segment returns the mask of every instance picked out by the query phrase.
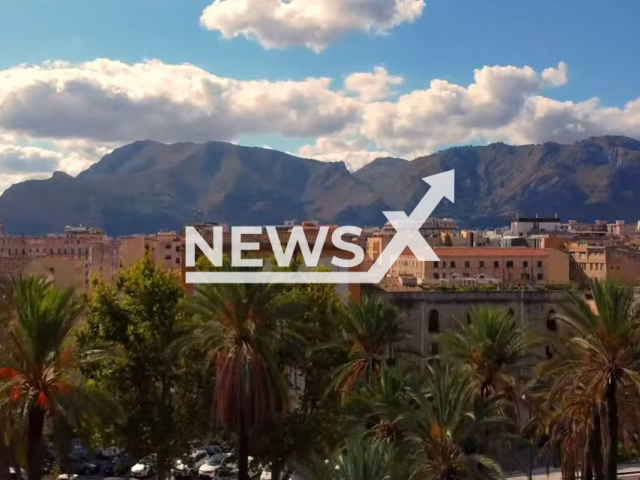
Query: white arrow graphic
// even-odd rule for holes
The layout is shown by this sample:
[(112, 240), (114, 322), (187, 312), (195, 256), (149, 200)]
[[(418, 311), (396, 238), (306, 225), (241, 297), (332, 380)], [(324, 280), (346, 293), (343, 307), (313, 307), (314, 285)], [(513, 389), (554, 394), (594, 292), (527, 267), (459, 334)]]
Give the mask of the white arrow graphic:
[(419, 230), (440, 202), (445, 197), (453, 203), (455, 186), (454, 169), (422, 179), (431, 187), (408, 217), (403, 211), (383, 212), (397, 232), (368, 272), (337, 271), (324, 272), (312, 271), (301, 271), (293, 272), (271, 271), (186, 272), (185, 279), (186, 283), (330, 283), (334, 284), (357, 283), (379, 283), (406, 248), (410, 248), (419, 261), (439, 261), (438, 257), (420, 233)]
[(438, 257), (419, 231), (421, 227), (444, 197), (453, 202), (455, 201), (455, 182), (454, 169), (422, 179), (431, 187), (408, 217), (404, 212), (400, 211), (383, 212), (397, 232), (370, 270), (362, 275), (364, 283), (379, 283), (406, 248), (410, 248), (419, 261), (439, 261)]

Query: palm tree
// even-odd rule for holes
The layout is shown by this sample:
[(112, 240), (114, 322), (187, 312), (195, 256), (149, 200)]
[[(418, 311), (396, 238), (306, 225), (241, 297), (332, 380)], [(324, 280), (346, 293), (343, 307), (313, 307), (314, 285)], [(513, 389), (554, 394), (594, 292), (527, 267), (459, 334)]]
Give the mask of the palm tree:
[(605, 464), (603, 476), (607, 480), (615, 480), (617, 475), (618, 441), (624, 437), (620, 431), (620, 417), (625, 416), (636, 416), (637, 409), (636, 402), (629, 400), (640, 396), (640, 306), (634, 302), (632, 289), (612, 282), (592, 283), (595, 310), (590, 306), (584, 298), (572, 292), (559, 318), (569, 327), (567, 334), (562, 338), (558, 355), (544, 365), (541, 374), (553, 378), (550, 399), (559, 399), (577, 392), (584, 392), (595, 406), (593, 425), (601, 425), (605, 440)]
[(27, 472), (29, 480), (41, 480), (44, 454), (43, 429), (47, 421), (54, 422), (57, 417), (69, 422), (89, 415), (92, 406), (96, 406), (79, 373), (80, 364), (91, 359), (91, 353), (79, 351), (74, 340), (74, 332), (81, 318), (82, 306), (71, 290), (60, 291), (43, 278), (28, 277), (15, 279), (5, 298), (3, 328), (0, 338), (0, 401), (22, 415), (26, 426), (26, 456)]
[(349, 361), (339, 368), (332, 386), (343, 396), (355, 386), (358, 381), (370, 379), (378, 375), (383, 365), (389, 363), (393, 356), (392, 347), (406, 337), (408, 332), (403, 328), (403, 317), (396, 308), (381, 298), (364, 296), (361, 302), (350, 304), (347, 312), (342, 318), (341, 327), (343, 336), (342, 345), (347, 349)]
[(348, 415), (354, 419), (354, 423), (358, 424), (362, 427), (362, 422), (365, 418), (368, 436), (372, 439), (385, 442), (401, 443), (406, 433), (404, 422), (410, 409), (410, 378), (409, 372), (396, 366), (386, 366), (381, 369), (379, 376), (363, 383), (360, 389), (347, 395), (345, 402), (345, 408)]
[(489, 457), (477, 453), (477, 446), (482, 432), (493, 426), (500, 425), (505, 419), (499, 415), (499, 396), (494, 396), (485, 400), (479, 400), (467, 374), (459, 368), (446, 366), (429, 366), (424, 384), (412, 394), (412, 399), (415, 405), (406, 423), (410, 431), (408, 438), (412, 446), (417, 467), (413, 478), (424, 480), (445, 480), (495, 478), (504, 478), (503, 474), (497, 463)]
[(286, 332), (279, 328), (279, 309), (276, 301), (281, 291), (281, 286), (266, 284), (210, 284), (199, 286), (193, 298), (193, 303), (199, 322), (192, 330), (189, 342), (191, 346), (202, 349), (213, 362), (216, 368), (216, 381), (214, 395), (216, 416), (220, 423), (237, 434), (239, 479), (248, 480), (249, 433), (272, 416), (282, 414), (286, 411), (289, 401), (289, 386), (278, 363), (277, 348)]
[(361, 435), (352, 437), (347, 440), (342, 448), (328, 458), (319, 456), (312, 462), (299, 468), (301, 476), (307, 480), (407, 480), (410, 476), (410, 470), (406, 462), (402, 464), (395, 458), (393, 446), (389, 444), (369, 441), (367, 437)]
[(458, 321), (459, 332), (446, 332), (440, 335), (446, 359), (452, 361), (468, 372), (479, 397), (483, 400), (496, 393), (504, 393), (513, 398), (518, 398), (513, 394), (517, 380), (513, 374), (513, 367), (522, 366), (522, 362), (530, 355), (537, 342), (535, 338), (525, 330), (515, 326), (512, 318), (507, 310), (489, 307), (480, 307), (472, 311), (466, 322)]

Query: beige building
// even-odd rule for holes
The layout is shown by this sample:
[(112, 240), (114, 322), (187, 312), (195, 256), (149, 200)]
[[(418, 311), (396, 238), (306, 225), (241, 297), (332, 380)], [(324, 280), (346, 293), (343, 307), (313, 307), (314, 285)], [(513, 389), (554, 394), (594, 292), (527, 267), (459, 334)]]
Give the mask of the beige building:
[(119, 261), (117, 243), (98, 230), (85, 227), (67, 227), (64, 233), (39, 236), (13, 236), (0, 234), (0, 258), (7, 260), (24, 260), (22, 267), (11, 274), (36, 274), (49, 276), (59, 288), (75, 288), (79, 290), (83, 290), (89, 287), (91, 279), (95, 277), (107, 282), (111, 282), (119, 266)]
[(389, 276), (410, 276), (415, 278), (418, 285), (466, 284), (470, 285), (491, 283), (502, 286), (521, 285), (570, 284), (569, 258), (567, 254), (555, 249), (538, 249), (523, 247), (437, 247), (433, 249), (441, 261), (435, 262), (422, 262), (416, 259), (410, 249), (406, 249), (389, 271)]
[(126, 268), (143, 259), (146, 254), (150, 255), (158, 266), (170, 270), (176, 270), (181, 271), (183, 266), (185, 239), (184, 235), (173, 232), (160, 232), (154, 235), (137, 235), (119, 238), (119, 246), (120, 266)]
[(585, 286), (590, 280), (595, 281), (613, 280), (632, 286), (640, 286), (640, 253), (636, 250), (628, 247), (613, 245), (607, 245), (602, 242), (580, 241), (567, 243), (566, 250), (571, 255), (571, 271), (572, 279), (581, 286)]

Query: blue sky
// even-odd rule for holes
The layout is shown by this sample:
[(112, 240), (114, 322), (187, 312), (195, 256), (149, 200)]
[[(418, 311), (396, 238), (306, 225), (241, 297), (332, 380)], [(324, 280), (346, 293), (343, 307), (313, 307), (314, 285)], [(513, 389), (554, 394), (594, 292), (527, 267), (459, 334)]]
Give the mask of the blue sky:
[[(235, 38), (222, 38), (221, 28), (236, 28), (212, 9), (214, 27), (201, 25), (200, 17), (213, 0), (2, 0), (0, 10), (0, 72), (12, 72), (9, 80), (0, 76), (0, 170), (3, 158), (12, 155), (13, 177), (5, 177), (0, 186), (21, 178), (16, 159), (49, 161), (48, 166), (73, 171), (99, 158), (99, 154), (133, 139), (125, 135), (95, 133), (100, 128), (109, 130), (109, 123), (94, 112), (89, 116), (77, 106), (87, 98), (76, 101), (77, 90), (67, 90), (62, 75), (73, 76), (77, 65), (100, 58), (131, 65), (154, 58), (164, 65), (194, 64), (207, 74), (235, 81), (267, 81), (271, 86), (255, 98), (278, 102), (280, 81), (331, 78), (333, 82), (315, 92), (326, 100), (304, 92), (304, 99), (285, 97), (281, 108), (305, 108), (305, 112), (291, 114), (283, 122), (299, 121), (301, 128), (257, 118), (248, 106), (239, 120), (228, 108), (205, 112), (213, 128), (198, 128), (190, 138), (191, 123), (181, 123), (189, 114), (181, 111), (178, 120), (168, 119), (164, 102), (161, 111), (168, 125), (138, 129), (140, 134), (162, 141), (189, 140), (225, 140), (286, 150), (328, 160), (344, 160), (358, 166), (380, 153), (411, 157), (453, 144), (503, 140), (515, 143), (550, 140), (571, 141), (590, 134), (615, 133), (640, 136), (640, 106), (624, 107), (640, 97), (640, 67), (634, 55), (640, 43), (640, 3), (636, 0), (426, 0), (419, 13), (390, 26), (372, 16), (372, 31), (347, 26), (315, 50), (301, 43), (299, 36), (313, 35), (313, 28), (331, 30), (321, 18), (303, 33), (293, 32), (279, 48), (267, 48), (264, 38), (247, 38), (239, 29)], [(474, 83), (474, 69), (514, 66), (520, 71), (501, 71), (499, 80), (488, 70), (487, 92), (455, 91), (459, 103), (433, 104), (433, 97), (421, 95), (435, 79), (463, 89)], [(344, 94), (344, 79), (357, 72), (372, 73), (377, 66), (403, 81), (391, 85), (386, 93), (355, 104), (357, 97), (364, 98), (359, 86)], [(133, 76), (131, 92), (123, 92), (122, 84), (103, 86), (108, 80), (99, 80), (101, 97), (90, 97), (104, 108), (116, 93), (130, 99), (143, 94), (158, 100), (155, 87), (149, 85), (143, 93), (136, 92)], [(324, 0), (328, 11), (340, 2), (366, 2), (391, 8), (395, 2), (419, 2), (423, 0)], [(56, 67), (44, 74), (18, 66), (24, 63), (40, 66), (47, 61), (67, 61), (64, 74)], [(37, 99), (42, 108), (52, 107), (49, 115), (34, 113), (33, 84), (55, 86)], [(483, 119), (468, 104), (480, 101), (485, 112), (495, 100), (496, 114)], [(45, 123), (56, 123), (62, 101), (69, 102), (63, 116), (70, 128)], [(147, 118), (152, 114), (137, 105), (122, 111)], [(558, 70), (560, 80), (546, 81), (541, 73), (549, 68)], [(268, 11), (244, 29), (268, 25)], [(324, 107), (332, 113), (305, 120), (309, 110), (321, 112)], [(186, 99), (165, 98), (168, 93), (161, 100), (183, 107)], [(96, 128), (86, 132), (77, 127), (96, 119)], [(239, 124), (222, 130), (216, 126), (227, 121)], [(81, 71), (82, 82), (95, 82)], [(229, 0), (239, 5), (256, 0)], [(272, 40), (281, 32), (266, 31)], [(598, 105), (584, 103), (597, 96)], [(3, 84), (12, 86), (2, 96)], [(182, 132), (176, 136), (165, 134), (173, 130)], [(520, 70), (530, 66), (534, 73)], [(299, 3), (319, 0), (292, 0)], [(219, 102), (207, 96), (207, 102)]]

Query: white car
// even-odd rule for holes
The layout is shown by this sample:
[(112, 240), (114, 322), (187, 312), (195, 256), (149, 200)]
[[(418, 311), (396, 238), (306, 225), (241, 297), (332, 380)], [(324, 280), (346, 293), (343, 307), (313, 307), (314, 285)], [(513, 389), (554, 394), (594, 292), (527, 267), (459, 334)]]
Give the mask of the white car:
[(222, 466), (217, 471), (213, 479), (216, 480), (238, 480), (238, 470), (232, 467)]
[(267, 465), (263, 470), (260, 477), (260, 480), (272, 480), (272, 476), (271, 467), (270, 465)]
[(214, 478), (214, 476), (218, 468), (222, 466), (226, 457), (224, 454), (218, 454), (209, 458), (202, 464), (198, 470), (198, 473), (200, 477)]
[(154, 471), (153, 469), (155, 465), (155, 456), (151, 455), (138, 461), (135, 465), (131, 467), (131, 476), (135, 478), (145, 478), (151, 475)]

